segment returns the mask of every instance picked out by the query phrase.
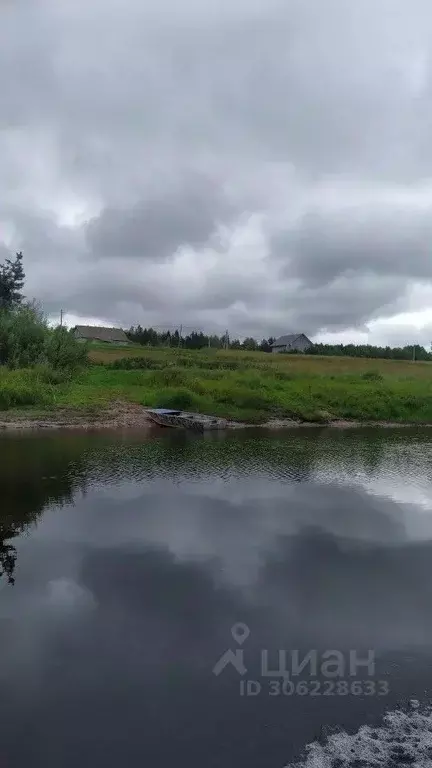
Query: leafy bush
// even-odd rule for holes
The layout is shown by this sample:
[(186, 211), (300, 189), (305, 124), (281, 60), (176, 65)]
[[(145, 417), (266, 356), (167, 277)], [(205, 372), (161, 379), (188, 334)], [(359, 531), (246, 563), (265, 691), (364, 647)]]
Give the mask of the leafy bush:
[(71, 382), (71, 372), (66, 369), (55, 369), (45, 364), (42, 364), (35, 367), (34, 371), (37, 378), (44, 383), (54, 386)]
[(45, 320), (34, 307), (27, 306), (18, 308), (12, 311), (0, 311), (0, 365), (6, 365), (10, 368), (28, 367), (43, 361), (43, 352), (45, 340), (49, 331)]
[(19, 306), (11, 311), (0, 311), (0, 365), (4, 365), (11, 369), (32, 367), (38, 365), (47, 365), (55, 369), (66, 369), (73, 370), (85, 364), (87, 357), (87, 347), (76, 341), (71, 331), (63, 327), (51, 329), (40, 310), (34, 305)]
[(174, 367), (175, 368), (167, 368), (151, 374), (148, 382), (151, 387), (159, 387), (167, 388), (165, 387), (187, 388), (190, 380), (190, 374), (188, 377), (188, 372)]
[(199, 408), (200, 401), (198, 396), (186, 389), (170, 389), (159, 393), (156, 403), (156, 407), (167, 408), (175, 410), (191, 410)]
[(67, 369), (72, 371), (84, 366), (87, 362), (87, 345), (76, 341), (71, 330), (59, 326), (53, 330), (48, 328), (44, 338), (43, 358), (53, 369)]
[(361, 378), (366, 381), (383, 381), (383, 376), (377, 371), (371, 370), (362, 374)]
[(197, 355), (192, 356), (182, 355), (172, 351), (171, 354), (172, 358), (171, 360), (141, 356), (133, 357), (127, 356), (105, 363), (106, 367), (116, 370), (128, 370), (135, 369), (158, 370), (170, 368), (180, 368), (184, 369), (193, 368), (209, 371), (230, 371), (247, 370), (248, 366), (241, 360), (228, 360), (225, 358), (215, 358), (204, 356), (201, 357)]
[(152, 370), (158, 370), (166, 367), (166, 362), (155, 360), (142, 356), (137, 357), (125, 357), (117, 359), (105, 365), (107, 368), (115, 370), (133, 370), (137, 369)]
[(39, 405), (50, 405), (54, 402), (54, 397), (52, 388), (48, 386), (32, 371), (5, 371), (0, 377), (0, 410), (5, 410), (16, 407)]
[(251, 391), (243, 387), (239, 383), (235, 383), (231, 388), (223, 387), (214, 388), (212, 392), (212, 396), (216, 402), (226, 405), (231, 405), (250, 410), (261, 410), (265, 411), (271, 409), (274, 403), (265, 396), (257, 392)]

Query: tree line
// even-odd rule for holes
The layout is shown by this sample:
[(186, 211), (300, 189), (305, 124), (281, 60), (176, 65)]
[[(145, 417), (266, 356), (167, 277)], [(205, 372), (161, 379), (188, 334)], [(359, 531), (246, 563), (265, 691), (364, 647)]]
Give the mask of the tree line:
[(369, 345), (370, 344), (362, 345), (349, 344), (345, 345), (314, 344), (307, 354), (326, 356), (342, 356), (366, 358), (403, 360), (413, 360), (432, 361), (432, 353), (427, 351), (422, 345), (407, 345), (403, 347), (392, 347), (388, 346), (384, 347)]
[(145, 346), (164, 346), (181, 347), (187, 349), (201, 349), (205, 348), (222, 349), (226, 348), (233, 349), (243, 349), (251, 351), (260, 351), (271, 352), (271, 346), (275, 338), (264, 339), (260, 342), (251, 337), (244, 339), (242, 343), (237, 339), (231, 340), (227, 334), (220, 335), (207, 335), (202, 332), (193, 332), (187, 335), (180, 337), (179, 330), (159, 332), (152, 328), (143, 328), (139, 325), (130, 328), (126, 333), (131, 342)]
[[(242, 341), (238, 339), (230, 339), (226, 334), (220, 335), (207, 335), (202, 332), (194, 332), (181, 338), (178, 330), (174, 331), (159, 332), (152, 328), (142, 328), (139, 324), (127, 330), (127, 336), (131, 342), (145, 346), (169, 346), (195, 350), (207, 348), (220, 349), (228, 348), (236, 350), (272, 352), (273, 337), (259, 341), (249, 336)], [(347, 344), (324, 344), (316, 343), (309, 348), (306, 354), (322, 356), (341, 356), (365, 358), (409, 360), (413, 359), (427, 361), (432, 361), (432, 353), (427, 351), (422, 345), (407, 345), (403, 347), (399, 347)], [(283, 354), (305, 354), (293, 350)]]

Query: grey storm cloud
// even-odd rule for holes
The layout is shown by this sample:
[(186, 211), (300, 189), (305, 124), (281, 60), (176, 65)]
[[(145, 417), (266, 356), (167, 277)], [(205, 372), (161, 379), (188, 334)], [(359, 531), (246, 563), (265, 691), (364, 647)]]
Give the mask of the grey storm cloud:
[(122, 324), (181, 323), (207, 329), (231, 327), (233, 334), (271, 335), (301, 329), (310, 334), (364, 327), (367, 322), (411, 309), (410, 291), (431, 286), (432, 156), (430, 129), (432, 122), (432, 8), (428, 0), (366, 0), (362, 2), (299, 0), (187, 0), (183, 2), (136, 0), (93, 1), (15, 0), (0, 5), (0, 261), (7, 249), (24, 251), (28, 277), (27, 292), (42, 300), (49, 313), (64, 308), (72, 315), (99, 318)]
[(280, 232), (275, 235), (272, 242), (274, 255), (280, 257), (287, 275), (300, 277), (313, 287), (326, 286), (339, 276), (373, 274), (377, 277), (396, 275), (408, 278), (429, 279), (432, 275), (432, 221), (430, 209), (419, 211), (411, 211), (407, 208), (397, 207), (381, 210), (375, 206), (361, 207), (329, 213), (307, 212), (296, 225), (285, 232)]
[(90, 221), (87, 226), (87, 239), (91, 253), (99, 257), (121, 257), (122, 255), (152, 259), (168, 258), (173, 255), (180, 246), (187, 245), (197, 248), (205, 246), (220, 224), (227, 224), (234, 215), (229, 203), (224, 197), (221, 189), (206, 178), (194, 174), (181, 180), (172, 188), (162, 190), (148, 199), (125, 209), (107, 208), (101, 214)]

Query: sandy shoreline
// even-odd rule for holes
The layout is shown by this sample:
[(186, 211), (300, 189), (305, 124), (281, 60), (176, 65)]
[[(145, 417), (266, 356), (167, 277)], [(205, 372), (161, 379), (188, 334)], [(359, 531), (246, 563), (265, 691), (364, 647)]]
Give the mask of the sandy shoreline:
[(115, 402), (105, 409), (90, 410), (67, 408), (58, 409), (54, 411), (40, 411), (6, 412), (0, 416), (0, 430), (14, 431), (29, 430), (49, 430), (66, 429), (95, 430), (133, 428), (151, 429), (156, 426), (150, 419), (146, 411), (142, 406), (133, 403)]
[[(124, 429), (137, 429), (147, 431), (159, 431), (164, 428), (157, 425), (150, 418), (145, 408), (138, 404), (122, 402), (115, 402), (105, 409), (95, 411), (89, 410), (76, 410), (67, 408), (44, 412), (40, 411), (5, 412), (0, 419), (0, 431), (70, 430), (76, 429), (92, 431)], [(228, 422), (228, 429), (233, 430), (253, 428), (276, 430), (295, 428), (343, 429), (369, 427), (391, 428), (404, 427), (432, 427), (432, 424), (405, 423), (378, 421), (357, 422), (340, 419), (327, 422), (308, 422), (286, 418), (288, 419), (274, 419), (261, 424), (250, 424), (235, 422)]]

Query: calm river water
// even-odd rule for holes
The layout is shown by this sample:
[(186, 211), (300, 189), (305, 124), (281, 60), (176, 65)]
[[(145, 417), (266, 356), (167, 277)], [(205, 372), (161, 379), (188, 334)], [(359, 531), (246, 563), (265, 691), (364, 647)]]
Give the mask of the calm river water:
[(321, 767), (432, 765), (432, 718), (428, 709), (432, 681), (432, 430), (333, 431), (317, 429), (276, 434), (248, 433), (203, 437), (169, 432), (150, 437), (131, 434), (3, 436), (0, 441), (0, 766), (19, 768), (135, 767), (278, 768), (297, 763)]

